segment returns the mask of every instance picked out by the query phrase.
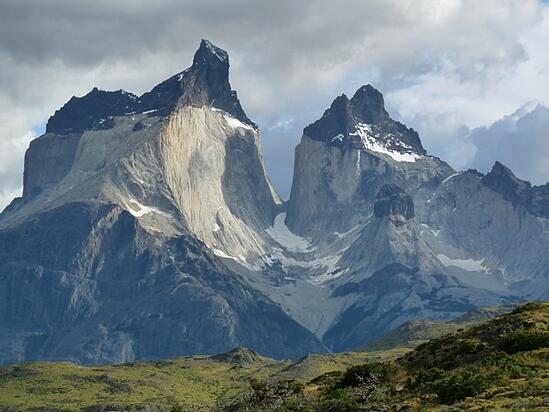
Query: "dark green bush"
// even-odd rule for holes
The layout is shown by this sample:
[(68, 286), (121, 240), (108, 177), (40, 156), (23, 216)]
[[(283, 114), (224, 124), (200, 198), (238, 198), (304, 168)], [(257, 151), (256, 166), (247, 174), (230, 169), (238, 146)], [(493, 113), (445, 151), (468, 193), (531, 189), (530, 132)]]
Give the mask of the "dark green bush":
[(430, 386), (430, 385), (444, 377), (446, 373), (444, 370), (437, 368), (431, 368), (429, 369), (421, 369), (417, 371), (413, 380), (409, 380), (407, 385), (408, 389), (413, 390), (420, 390)]
[(370, 384), (385, 383), (389, 382), (396, 372), (395, 366), (386, 362), (378, 362), (374, 363), (365, 364), (354, 366), (346, 370), (342, 378), (340, 386), (343, 387), (356, 387)]
[(544, 304), (540, 302), (530, 302), (525, 304), (514, 309), (511, 313), (512, 314), (518, 314), (526, 312), (539, 310), (545, 308)]
[(483, 342), (477, 339), (467, 339), (459, 342), (457, 349), (458, 353), (468, 355), (477, 353), (485, 349), (487, 345)]
[(549, 347), (549, 332), (541, 331), (533, 331), (523, 330), (502, 336), (498, 344), (498, 348), (503, 351), (512, 354), (519, 352), (540, 349)]
[(450, 404), (464, 399), (467, 397), (478, 395), (488, 389), (493, 382), (493, 377), (487, 374), (483, 371), (477, 368), (463, 368), (455, 371), (451, 374), (433, 383), (432, 388), (437, 395), (440, 402)]

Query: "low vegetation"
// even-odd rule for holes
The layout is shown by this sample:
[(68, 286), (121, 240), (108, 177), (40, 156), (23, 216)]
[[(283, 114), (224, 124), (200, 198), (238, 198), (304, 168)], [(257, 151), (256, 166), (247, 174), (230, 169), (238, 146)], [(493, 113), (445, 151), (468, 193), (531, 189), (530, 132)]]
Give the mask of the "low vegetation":
[(147, 362), (115, 366), (83, 367), (66, 363), (37, 363), (0, 367), (0, 411), (40, 410), (57, 411), (101, 411), (142, 410), (146, 404), (149, 411), (322, 411), (448, 411), (468, 410), (481, 411), (549, 411), (549, 303), (530, 303), (489, 321), (455, 331), (422, 344), (412, 351), (408, 349), (393, 349), (382, 352), (312, 355), (295, 362), (278, 362), (244, 349), (212, 357), (191, 357), (155, 362)]

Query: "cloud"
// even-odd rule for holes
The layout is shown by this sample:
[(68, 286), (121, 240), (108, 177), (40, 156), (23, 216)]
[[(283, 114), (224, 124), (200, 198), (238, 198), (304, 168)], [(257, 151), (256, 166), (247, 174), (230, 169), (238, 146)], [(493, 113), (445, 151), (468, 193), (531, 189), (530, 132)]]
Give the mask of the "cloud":
[(471, 167), (476, 168), (483, 172), (489, 171), (496, 159), (511, 168), (518, 177), (529, 180), (536, 184), (546, 184), (549, 180), (549, 163), (546, 158), (549, 153), (549, 108), (534, 102), (525, 105), (511, 115), (506, 116), (489, 126), (475, 129), (471, 132), (469, 137), (477, 149), (475, 154), (470, 163)]
[(264, 157), (271, 177), (284, 196), (288, 195), (292, 172), (294, 146), (299, 141), (303, 127), (317, 119), (335, 96), (345, 92), (351, 95), (361, 84), (372, 83), (386, 94), (388, 106), (392, 114), (420, 131), (429, 150), (448, 159), (457, 167), (467, 164), (474, 155), (474, 146), (464, 136), (464, 131), (490, 123), (532, 99), (543, 100), (541, 95), (549, 86), (549, 61), (545, 50), (549, 27), (548, 7), (536, 0), (350, 0), (338, 2), (323, 0), (312, 2), (235, 0), (230, 2), (166, 0), (82, 0), (78, 2), (66, 0), (20, 0), (0, 3), (0, 150), (0, 193), (12, 193), (20, 187), (24, 149), (33, 130), (43, 124), (52, 113), (73, 95), (81, 95), (95, 86), (106, 89), (124, 89), (140, 93), (189, 65), (200, 38), (207, 38), (230, 52), (232, 82), (248, 115), (262, 127)]

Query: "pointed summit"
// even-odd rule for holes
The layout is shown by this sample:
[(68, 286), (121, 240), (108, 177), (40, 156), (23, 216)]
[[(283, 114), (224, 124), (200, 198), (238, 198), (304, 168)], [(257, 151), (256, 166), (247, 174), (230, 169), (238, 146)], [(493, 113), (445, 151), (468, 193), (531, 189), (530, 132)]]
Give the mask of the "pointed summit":
[(372, 86), (370, 84), (363, 86), (357, 90), (350, 101), (350, 107), (355, 118), (369, 124), (377, 124), (390, 119), (389, 115), (385, 109), (383, 95), (376, 89)]
[(209, 40), (202, 39), (199, 47), (194, 56), (193, 62), (193, 66), (201, 67), (213, 65), (221, 65), (229, 67), (229, 62), (228, 53), (224, 50), (213, 45)]
[(360, 87), (350, 100), (344, 93), (337, 97), (319, 120), (306, 127), (304, 131), (304, 135), (315, 140), (325, 141), (338, 146), (348, 143), (356, 148), (361, 148), (384, 153), (395, 153), (398, 155), (390, 157), (401, 159), (400, 154), (410, 154), (403, 159), (414, 160), (418, 156), (426, 154), (418, 135), (415, 131), (398, 122), (393, 120), (385, 109), (383, 95), (370, 84)]
[(518, 202), (520, 198), (521, 193), (531, 188), (531, 184), (528, 182), (517, 178), (510, 169), (498, 161), (496, 161), (491, 170), (482, 180), (484, 184), (502, 195), (507, 200), (514, 202)]
[(199, 47), (194, 56), (192, 66), (155, 86), (152, 90), (139, 97), (121, 90), (113, 92), (102, 91), (95, 88), (84, 97), (74, 97), (55, 113), (49, 120), (45, 132), (60, 134), (77, 133), (96, 128), (109, 128), (113, 126), (112, 117), (135, 113), (149, 112), (153, 116), (166, 116), (179, 106), (211, 106), (222, 110), (254, 128), (258, 128), (246, 115), (239, 102), (236, 92), (232, 90), (229, 81), (229, 58), (227, 52), (217, 47), (207, 40), (202, 40)]
[(171, 111), (178, 105), (183, 106), (187, 105), (196, 106), (211, 106), (225, 111), (245, 123), (255, 128), (257, 127), (246, 115), (237, 97), (236, 91), (232, 90), (229, 81), (229, 58), (226, 51), (203, 39), (194, 56), (192, 66), (186, 70), (171, 77), (154, 88), (148, 93), (142, 96), (143, 110), (155, 110)]

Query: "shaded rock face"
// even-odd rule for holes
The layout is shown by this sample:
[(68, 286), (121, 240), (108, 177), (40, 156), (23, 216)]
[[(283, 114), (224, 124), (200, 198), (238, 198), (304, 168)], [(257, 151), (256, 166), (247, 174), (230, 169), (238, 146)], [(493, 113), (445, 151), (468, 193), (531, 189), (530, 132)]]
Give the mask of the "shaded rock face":
[[(305, 329), (287, 316), (277, 305), (242, 282), (236, 274), (227, 270), (215, 256), (206, 252), (202, 244), (189, 235), (176, 237), (160, 245), (155, 236), (143, 230), (134, 216), (116, 206), (80, 203), (65, 205), (13, 230), (0, 232), (0, 293), (2, 300), (0, 319), (2, 330), (0, 344), (22, 337), (23, 343), (10, 359), (0, 350), (2, 362), (42, 359), (65, 359), (87, 363), (114, 363), (195, 353), (217, 353), (245, 343), (275, 357), (298, 357), (312, 350), (323, 351), (322, 345)], [(71, 225), (60, 227), (60, 220), (70, 221)]]
[(487, 175), (483, 177), (482, 181), (486, 186), (499, 193), (507, 200), (514, 202), (518, 202), (522, 192), (531, 188), (531, 183), (519, 179), (506, 167), (499, 162), (496, 162), (491, 171)]
[(541, 186), (532, 186), (529, 182), (519, 179), (513, 174), (511, 170), (499, 162), (496, 161), (492, 169), (482, 180), (483, 184), (502, 195), (504, 199), (510, 201), (515, 205), (524, 207), (531, 214), (544, 218), (549, 218), (549, 184)]
[(37, 194), (59, 183), (69, 172), (73, 164), (80, 140), (80, 134), (76, 133), (58, 135), (53, 134), (43, 138), (33, 140), (25, 155), (24, 184), (23, 196), (27, 196), (34, 193)]
[(374, 215), (379, 218), (387, 216), (389, 217), (402, 218), (406, 220), (414, 218), (414, 208), (413, 199), (408, 195), (404, 193), (403, 189), (393, 184), (394, 185), (386, 185), (381, 188), (377, 196), (378, 199), (374, 206)]
[[(520, 295), (541, 296), (546, 293), (549, 263), (545, 251), (549, 249), (549, 239), (547, 235), (548, 222), (530, 211), (528, 205), (522, 203), (522, 195), (509, 197), (509, 192), (502, 189), (517, 186), (499, 183), (497, 192), (488, 185), (486, 178), (473, 171), (467, 171), (455, 175), (438, 186), (434, 192), (420, 207), (416, 198), (416, 212), (419, 221), (426, 225), (428, 232), (435, 232), (437, 236), (425, 238), (437, 252), (449, 256), (459, 250), (462, 257), (469, 256), (471, 260), (482, 261), (482, 268), (478, 269), (503, 277), (511, 293)], [(493, 175), (487, 180), (494, 179)]]

